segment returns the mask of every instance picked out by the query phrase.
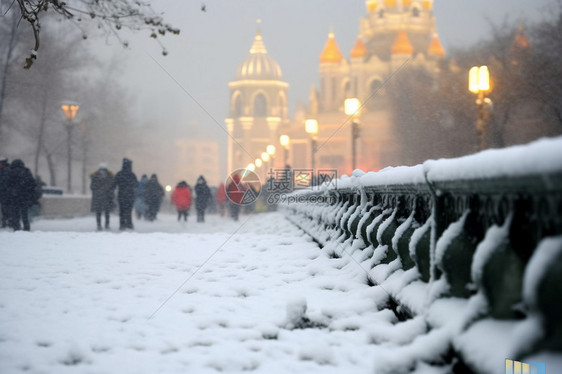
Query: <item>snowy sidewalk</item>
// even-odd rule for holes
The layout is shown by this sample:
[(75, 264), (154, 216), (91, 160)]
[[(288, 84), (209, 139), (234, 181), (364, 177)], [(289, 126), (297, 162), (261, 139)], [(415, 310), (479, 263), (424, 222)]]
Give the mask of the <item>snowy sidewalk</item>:
[[(370, 329), (391, 328), (396, 319), (390, 310), (377, 311), (377, 303), (386, 300), (380, 287), (367, 287), (365, 274), (357, 265), (343, 259), (330, 259), (301, 231), (277, 213), (241, 217), (239, 223), (211, 215), (207, 223), (198, 225), (191, 220), (187, 225), (177, 223), (173, 215), (162, 215), (157, 223), (136, 222), (136, 232), (91, 232), (95, 222), (92, 217), (69, 220), (40, 220), (32, 224), (32, 233), (0, 231), (0, 373), (208, 373), (252, 371), (262, 373), (373, 373), (375, 352), (380, 346), (374, 344)], [(298, 319), (304, 299), (308, 306), (307, 316), (318, 326), (306, 329), (291, 329), (293, 321), (287, 320), (287, 309)], [(390, 336), (387, 342), (376, 340), (387, 348), (393, 344)]]

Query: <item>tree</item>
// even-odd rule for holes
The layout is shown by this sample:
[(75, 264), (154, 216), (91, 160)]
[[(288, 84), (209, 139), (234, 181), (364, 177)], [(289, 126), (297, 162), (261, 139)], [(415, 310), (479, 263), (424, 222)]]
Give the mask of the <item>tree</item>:
[(2, 117), (4, 100), (6, 92), (6, 84), (9, 70), (15, 58), (14, 54), (17, 46), (18, 45), (19, 35), (17, 28), (19, 16), (19, 12), (13, 11), (5, 14), (4, 17), (9, 22), (0, 23), (0, 39), (7, 42), (2, 43), (0, 46), (1, 59), (0, 84), (0, 139), (2, 139)]
[[(47, 179), (50, 185), (57, 185), (57, 175), (67, 158), (65, 150), (66, 138), (61, 101), (69, 99), (80, 102), (81, 106), (74, 125), (72, 146), (74, 150), (72, 160), (74, 167), (80, 162), (83, 170), (90, 170), (90, 161), (105, 162), (120, 160), (123, 141), (128, 141), (129, 126), (136, 122), (130, 119), (130, 105), (126, 102), (129, 98), (123, 93), (123, 89), (116, 83), (120, 65), (118, 60), (114, 60), (107, 66), (94, 58), (88, 49), (89, 45), (75, 34), (69, 32), (70, 25), (57, 25), (51, 16), (43, 21), (48, 26), (59, 26), (46, 28), (42, 34), (43, 45), (45, 49), (41, 59), (37, 61), (33, 69), (26, 71), (13, 64), (8, 67), (0, 64), (0, 71), (6, 71), (5, 79), (4, 112), (2, 117), (3, 135), (0, 141), (3, 155), (24, 159), (36, 175), (46, 166), (49, 175)], [(13, 51), (14, 59), (23, 56), (26, 44), (34, 37), (18, 28), (17, 42)]]
[[(168, 33), (179, 34), (180, 30), (163, 21), (162, 17), (154, 12), (148, 1), (138, 0), (76, 0), (68, 2), (61, 0), (16, 0), (21, 14), (21, 18), (29, 24), (34, 38), (34, 46), (31, 53), (25, 60), (24, 68), (29, 69), (37, 58), (40, 45), (41, 21), (46, 14), (53, 13), (74, 24), (82, 30), (83, 39), (87, 39), (87, 34), (81, 23), (86, 20), (93, 21), (98, 28), (117, 37), (125, 47), (129, 44), (121, 39), (117, 32), (124, 28), (132, 30), (149, 30), (151, 38), (157, 39), (159, 35), (163, 36)], [(163, 55), (168, 54), (163, 47)]]
[(544, 104), (546, 109), (554, 116), (557, 121), (557, 126), (562, 128), (562, 103), (560, 99), (562, 96), (562, 66), (559, 64), (562, 59), (562, 1), (558, 1), (558, 12), (551, 19), (537, 25), (532, 31), (533, 41), (536, 52), (533, 57), (533, 79), (531, 83), (538, 94), (537, 99)]

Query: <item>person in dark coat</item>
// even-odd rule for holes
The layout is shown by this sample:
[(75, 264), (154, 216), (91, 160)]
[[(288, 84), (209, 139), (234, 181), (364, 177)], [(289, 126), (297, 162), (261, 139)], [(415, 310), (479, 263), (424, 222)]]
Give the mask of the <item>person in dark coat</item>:
[(146, 183), (144, 187), (144, 201), (146, 205), (146, 217), (150, 222), (155, 220), (164, 196), (164, 188), (160, 184), (157, 178), (156, 174), (152, 174), (150, 178)]
[(195, 203), (197, 214), (197, 222), (204, 222), (205, 211), (207, 207), (211, 194), (210, 190), (204, 177), (201, 175), (196, 182), (195, 191), (196, 196)]
[(6, 228), (8, 225), (8, 219), (9, 215), (8, 206), (7, 180), (10, 166), (8, 162), (8, 159), (4, 157), (0, 157), (0, 203), (1, 213), (0, 211), (1, 219), (1, 228)]
[(22, 160), (16, 159), (11, 164), (8, 175), (7, 182), (7, 196), (9, 215), (9, 226), (15, 230), (21, 230), (23, 222), (23, 230), (30, 231), (30, 225), (28, 213), (28, 208), (36, 202), (36, 181), (29, 169), (27, 168)]
[(117, 188), (117, 199), (119, 207), (120, 226), (119, 227), (120, 230), (133, 229), (132, 216), (132, 210), (135, 196), (134, 192), (138, 182), (136, 175), (132, 172), (132, 161), (124, 157), (122, 165), (122, 169), (116, 174), (114, 182), (114, 188)]
[(114, 196), (114, 191), (113, 187), (114, 183), (114, 175), (107, 169), (107, 165), (102, 163), (97, 171), (91, 174), (90, 178), (91, 178), (90, 188), (92, 192), (91, 210), (96, 214), (97, 231), (102, 231), (101, 217), (103, 212), (105, 219), (105, 229), (109, 229), (110, 221), (110, 213), (113, 208)]

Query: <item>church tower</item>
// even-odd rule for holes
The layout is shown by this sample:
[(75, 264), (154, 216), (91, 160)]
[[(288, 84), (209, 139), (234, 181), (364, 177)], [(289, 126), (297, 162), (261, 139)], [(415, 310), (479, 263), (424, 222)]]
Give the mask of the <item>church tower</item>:
[(258, 158), (268, 145), (275, 145), (278, 149), (279, 127), (288, 122), (287, 90), (290, 85), (282, 80), (282, 74), (279, 64), (267, 53), (261, 32), (258, 28), (248, 55), (237, 69), (236, 80), (229, 83), (230, 97), (229, 117), (225, 121), (229, 135), (228, 142), (228, 173), (239, 168), (244, 168)]
[[(436, 74), (439, 61), (443, 59), (445, 54), (435, 29), (435, 18), (433, 12), (433, 0), (365, 0), (367, 15), (360, 20), (358, 36), (349, 54), (343, 55), (337, 43), (333, 32), (330, 33), (319, 58), (320, 87), (318, 91), (312, 90), (307, 117), (318, 120), (318, 140), (329, 142), (329, 146), (321, 147), (317, 155), (317, 165), (323, 168), (337, 168), (342, 173), (351, 173), (351, 157), (353, 146), (357, 151), (357, 167), (366, 170), (376, 170), (391, 165), (400, 165), (402, 152), (398, 144), (388, 92), (388, 82), (403, 69), (410, 67), (425, 69), (432, 74)], [(360, 112), (353, 120), (358, 121), (360, 134), (354, 141), (349, 125), (352, 119), (344, 115), (344, 103), (346, 98), (357, 98), (361, 104)]]

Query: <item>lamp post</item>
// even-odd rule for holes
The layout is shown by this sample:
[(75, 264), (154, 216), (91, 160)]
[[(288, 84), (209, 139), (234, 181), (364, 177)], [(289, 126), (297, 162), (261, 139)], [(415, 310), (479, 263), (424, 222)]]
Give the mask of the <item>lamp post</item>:
[(283, 157), (284, 166), (283, 164), (284, 169), (288, 164), (288, 157), (290, 141), (290, 137), (287, 135), (281, 135), (280, 138), (280, 143), (284, 150)]
[(359, 137), (360, 133), (358, 121), (359, 112), (361, 107), (359, 99), (355, 98), (347, 98), (344, 103), (344, 110), (346, 115), (352, 117), (351, 136), (352, 167), (352, 171), (356, 169), (356, 152), (357, 154), (356, 146), (357, 140)]
[(486, 133), (490, 118), (492, 105), (492, 101), (484, 95), (491, 92), (490, 80), (489, 75), (489, 70), (487, 66), (479, 66), (481, 67), (474, 66), (469, 71), (469, 91), (477, 95), (478, 95), (476, 102), (478, 110), (478, 114), (476, 126), (479, 137), (479, 144), (480, 150), (486, 149)]
[(318, 125), (318, 121), (315, 119), (307, 119), (305, 122), (305, 130), (311, 137), (311, 167), (313, 171), (314, 174), (315, 172), (315, 155), (317, 151), (317, 141)]
[(72, 122), (76, 115), (79, 108), (79, 104), (72, 102), (66, 102), (61, 105), (62, 110), (63, 110), (67, 120), (64, 124), (67, 131), (67, 192), (71, 193), (72, 186), (71, 181), (72, 172), (71, 168), (72, 152), (72, 138), (73, 122)]

